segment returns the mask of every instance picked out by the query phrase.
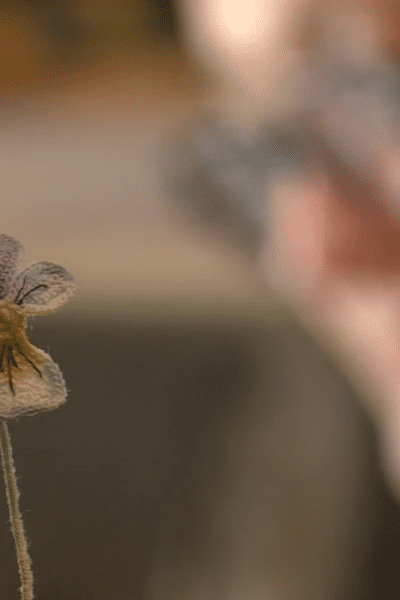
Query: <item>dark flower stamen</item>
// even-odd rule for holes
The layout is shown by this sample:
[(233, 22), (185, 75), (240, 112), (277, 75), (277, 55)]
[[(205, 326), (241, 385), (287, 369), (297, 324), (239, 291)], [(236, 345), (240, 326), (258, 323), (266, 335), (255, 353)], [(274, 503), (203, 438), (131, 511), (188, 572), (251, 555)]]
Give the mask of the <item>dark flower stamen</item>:
[(8, 348), (8, 354), (14, 366), (14, 367), (18, 369), (18, 366), (12, 352), (13, 352), (13, 349), (11, 345), (9, 345)]
[[(40, 284), (35, 287), (27, 292), (17, 301), (16, 302), (17, 305), (21, 305), (24, 299), (29, 295), (38, 289), (43, 288), (47, 289), (48, 286), (44, 284)], [(17, 299), (18, 297), (20, 292), (18, 292), (18, 294)], [(22, 287), (20, 291), (24, 288)]]
[(29, 359), (26, 355), (20, 348), (18, 344), (15, 344), (15, 346), (20, 355), (36, 370), (40, 377), (42, 377), (42, 373), (38, 367), (34, 364), (34, 362)]
[(10, 359), (12, 356), (11, 352), (12, 352), (11, 348), (12, 347), (8, 346), (7, 361), (7, 369), (8, 373), (9, 385), (11, 391), (14, 396), (15, 396), (15, 391), (12, 380), (11, 370)]
[(14, 300), (14, 303), (18, 303), (19, 296), (23, 289), (25, 285), (26, 281), (26, 276), (25, 278), (24, 276), (22, 285), (17, 294), (17, 295)]

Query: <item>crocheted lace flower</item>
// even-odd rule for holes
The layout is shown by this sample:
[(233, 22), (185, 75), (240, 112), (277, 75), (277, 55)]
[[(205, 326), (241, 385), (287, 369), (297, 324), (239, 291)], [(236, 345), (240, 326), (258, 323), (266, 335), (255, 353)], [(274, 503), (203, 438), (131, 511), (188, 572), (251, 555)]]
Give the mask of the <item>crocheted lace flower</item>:
[(76, 287), (72, 276), (61, 266), (46, 262), (40, 262), (32, 265), (21, 271), (20, 268), (24, 253), (23, 245), (10, 236), (0, 234), (0, 417), (9, 418), (56, 408), (65, 402), (67, 393), (65, 384), (61, 371), (48, 354), (34, 346), (28, 339), (26, 329), (26, 316), (51, 312), (62, 306), (73, 293)]

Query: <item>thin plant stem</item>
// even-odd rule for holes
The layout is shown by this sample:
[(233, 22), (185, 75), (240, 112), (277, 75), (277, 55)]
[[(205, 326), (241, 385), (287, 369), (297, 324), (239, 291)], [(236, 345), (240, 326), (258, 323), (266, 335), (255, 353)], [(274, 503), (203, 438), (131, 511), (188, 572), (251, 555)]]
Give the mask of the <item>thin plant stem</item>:
[(15, 545), (16, 552), (21, 585), (21, 600), (33, 600), (33, 577), (31, 565), (31, 560), (28, 551), (28, 545), (26, 537), (21, 513), (19, 507), (19, 494), (13, 458), (12, 447), (7, 422), (5, 419), (0, 419), (0, 447), (4, 477), (8, 507), (10, 517), (11, 527)]

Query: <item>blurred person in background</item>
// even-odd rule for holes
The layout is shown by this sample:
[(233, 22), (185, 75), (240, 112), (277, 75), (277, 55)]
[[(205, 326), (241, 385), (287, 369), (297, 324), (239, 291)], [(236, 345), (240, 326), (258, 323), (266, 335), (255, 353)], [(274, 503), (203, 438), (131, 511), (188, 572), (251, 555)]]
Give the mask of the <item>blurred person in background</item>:
[[(400, 485), (400, 459), (399, 342), (398, 333), (400, 254), (399, 186), (400, 158), (398, 143), (399, 104), (399, 39), (397, 27), (400, 13), (396, 4), (355, 1), (349, 4), (299, 0), (282, 3), (271, 1), (230, 2), (207, 0), (195, 4), (189, 0), (181, 4), (188, 45), (198, 58), (219, 74), (223, 83), (214, 102), (215, 137), (232, 140), (231, 150), (240, 138), (244, 157), (247, 145), (264, 152), (264, 199), (258, 208), (258, 217), (263, 223), (263, 241), (262, 264), (268, 279), (306, 324), (323, 337), (325, 344), (340, 348), (369, 401), (368, 406), (382, 434), (385, 457), (393, 486)], [(248, 195), (249, 213), (255, 215), (256, 196)], [(236, 188), (243, 182), (237, 159)], [(216, 150), (209, 139), (209, 154)]]
[[(179, 3), (188, 48), (206, 69), (218, 75), (219, 83), (191, 140), (198, 163), (182, 188), (200, 206), (219, 206), (225, 222), (224, 198), (229, 198), (240, 214), (261, 225), (258, 241), (259, 263), (269, 284), (339, 365), (357, 390), (378, 435), (377, 449), (385, 476), (394, 493), (400, 498), (400, 312), (399, 111), (400, 99), (398, 23), (400, 15), (396, 4), (367, 2), (337, 3), (305, 1), (228, 2), (215, 0), (185, 1)], [(357, 532), (357, 521), (376, 542), (377, 531), (358, 520), (365, 506), (355, 489), (372, 497), (367, 463), (355, 463), (354, 447), (361, 449), (360, 422), (344, 411), (342, 392), (334, 393), (326, 405), (327, 388), (317, 386), (298, 412), (292, 385), (299, 368), (294, 340), (284, 359), (294, 368), (282, 376), (287, 387), (273, 416), (257, 412), (263, 434), (253, 425), (242, 438), (238, 422), (237, 464), (243, 469), (228, 497), (218, 497), (214, 528), (202, 542), (208, 549), (209, 563), (178, 561), (190, 582), (177, 598), (272, 599), (301, 598), (371, 598), (380, 593), (358, 573), (357, 561), (369, 545)], [(294, 448), (305, 458), (307, 443), (298, 443), (304, 426), (309, 440), (317, 433), (308, 458), (308, 473), (292, 463)], [(285, 479), (287, 489), (278, 493), (281, 503), (292, 497), (281, 515), (271, 496)], [(166, 563), (162, 573), (173, 589), (177, 582)], [(331, 421), (329, 406), (337, 416), (340, 412), (347, 424)], [(311, 398), (314, 393), (320, 398), (319, 417), (314, 422), (316, 408)], [(224, 536), (227, 551), (213, 563)], [(353, 450), (343, 445), (348, 436), (353, 439)], [(312, 465), (318, 455), (321, 461), (314, 472)], [(321, 439), (332, 437), (323, 451)], [(346, 578), (347, 569), (353, 569), (354, 579)], [(293, 421), (292, 437), (288, 432), (288, 421)], [(276, 478), (270, 474), (275, 459)], [(338, 470), (344, 478), (334, 483)], [(334, 521), (339, 505), (342, 517)], [(388, 578), (386, 593), (393, 593)], [(324, 529), (325, 518), (333, 530)], [(314, 385), (319, 376), (310, 374)], [(162, 576), (157, 582), (164, 591)], [(346, 453), (349, 462), (340, 462)]]

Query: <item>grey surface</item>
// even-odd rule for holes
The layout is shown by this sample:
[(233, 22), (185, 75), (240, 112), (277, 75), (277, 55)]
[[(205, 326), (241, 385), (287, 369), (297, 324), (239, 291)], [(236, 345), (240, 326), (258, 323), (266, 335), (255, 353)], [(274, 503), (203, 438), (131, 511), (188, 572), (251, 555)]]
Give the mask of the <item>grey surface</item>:
[[(391, 556), (395, 556), (392, 537), (399, 523), (399, 512), (382, 485), (376, 462), (372, 429), (345, 381), (290, 321), (265, 328), (245, 318), (233, 323), (210, 321), (185, 322), (160, 315), (135, 321), (63, 319), (61, 315), (35, 320), (31, 338), (51, 354), (63, 370), (70, 393), (66, 406), (52, 413), (21, 419), (10, 426), (21, 493), (21, 504), (31, 544), (38, 600), (178, 599), (261, 600), (277, 597), (280, 586), (285, 594), (301, 591), (306, 599), (373, 599), (392, 590), (396, 569), (390, 572)], [(17, 575), (3, 498), (0, 515), (3, 530), (0, 551), (2, 599), (16, 599)]]

